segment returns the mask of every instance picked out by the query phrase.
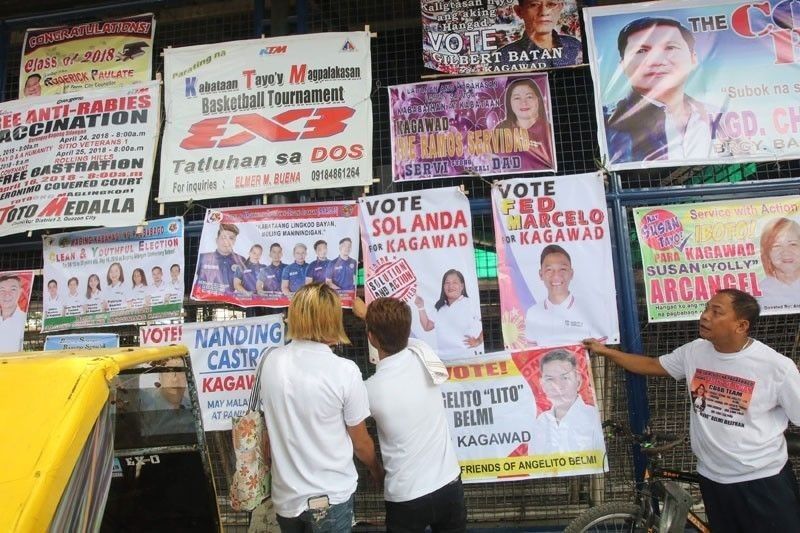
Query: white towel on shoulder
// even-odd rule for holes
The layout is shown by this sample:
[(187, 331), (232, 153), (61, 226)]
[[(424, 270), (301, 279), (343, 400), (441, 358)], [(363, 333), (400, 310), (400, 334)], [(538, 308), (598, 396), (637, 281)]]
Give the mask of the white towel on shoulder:
[(448, 373), (447, 368), (434, 351), (427, 343), (418, 339), (409, 338), (408, 343), (408, 349), (418, 356), (428, 371), (434, 384), (438, 385), (444, 383), (448, 378)]

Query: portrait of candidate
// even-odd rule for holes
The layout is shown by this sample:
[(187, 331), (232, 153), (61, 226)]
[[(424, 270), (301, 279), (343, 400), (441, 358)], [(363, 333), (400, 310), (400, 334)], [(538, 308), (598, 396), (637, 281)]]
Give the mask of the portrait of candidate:
[(307, 253), (307, 246), (302, 243), (297, 243), (293, 248), (293, 252), (294, 262), (286, 266), (282, 271), (281, 286), (281, 290), (286, 297), (291, 298), (295, 292), (305, 285), (306, 273), (308, 266), (305, 260)]
[(221, 223), (218, 230), (216, 240), (216, 248), (214, 252), (201, 253), (198, 258), (196, 274), (196, 282), (204, 290), (223, 293), (235, 289), (233, 284), (236, 271), (244, 268), (245, 259), (234, 251), (234, 246), (240, 231), (236, 225), (227, 223)]
[(760, 256), (765, 275), (758, 283), (761, 295), (758, 299), (759, 304), (766, 309), (773, 307), (800, 305), (800, 224), (796, 221), (784, 217), (780, 217), (770, 221), (763, 229), (760, 238)]
[(41, 94), (41, 80), (42, 78), (40, 74), (35, 73), (28, 76), (25, 83), (23, 90), (23, 97), (40, 96)]
[(345, 291), (355, 289), (355, 279), (357, 271), (357, 260), (349, 256), (352, 251), (352, 240), (346, 236), (339, 241), (339, 256), (329, 262), (326, 278), (326, 283), (336, 290)]
[(257, 290), (259, 293), (264, 292), (276, 293), (281, 292), (282, 276), (284, 269), (287, 265), (282, 262), (282, 256), (283, 254), (282, 247), (279, 243), (275, 242), (270, 245), (269, 252), (270, 263), (266, 265), (261, 269), (257, 283)]
[(543, 454), (564, 452), (604, 450), (604, 443), (600, 419), (596, 406), (587, 404), (581, 396), (579, 392), (583, 384), (583, 377), (578, 367), (575, 354), (570, 350), (558, 348), (546, 353), (540, 361), (540, 386), (552, 407), (538, 415), (533, 427), (532, 447), (535, 454)]
[(580, 310), (580, 306), (570, 288), (574, 275), (571, 257), (567, 251), (559, 245), (552, 244), (547, 246), (541, 251), (539, 276), (547, 292), (547, 296), (539, 301), (528, 309), (525, 320), (525, 335), (529, 345), (540, 346), (560, 346), (578, 343), (590, 329)]
[(22, 280), (18, 275), (10, 274), (0, 274), (0, 353), (16, 352), (21, 351), (27, 314), (19, 306), (20, 295), (22, 294)]
[(698, 160), (726, 154), (714, 152), (713, 141), (725, 138), (718, 120), (713, 120), (715, 110), (708, 105), (689, 96), (685, 91), (687, 81), (698, 66), (694, 35), (676, 19), (644, 17), (628, 23), (620, 32), (617, 39), (617, 47), (623, 72), (630, 84), (630, 92), (613, 106), (604, 108), (604, 119), (610, 163), (619, 163), (658, 160)]
[(530, 78), (516, 79), (507, 85), (505, 96), (505, 119), (496, 125), (496, 129), (508, 129), (521, 128), (527, 130), (529, 141), (529, 149), (521, 156), (531, 161), (524, 166), (528, 168), (550, 168), (554, 167), (551, 129), (543, 96), (537, 84)]
[(571, 36), (560, 34), (556, 31), (564, 6), (564, 0), (518, 0), (518, 5), (514, 6), (514, 12), (524, 23), (524, 32), (521, 38), (499, 49), (501, 65), (514, 65), (517, 69), (537, 69), (572, 66), (583, 62), (582, 45), (581, 41)]

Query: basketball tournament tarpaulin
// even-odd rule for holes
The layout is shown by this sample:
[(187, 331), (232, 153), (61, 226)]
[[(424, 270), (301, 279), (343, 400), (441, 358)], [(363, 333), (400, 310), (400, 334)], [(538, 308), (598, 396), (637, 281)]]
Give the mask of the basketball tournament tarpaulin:
[(302, 35), (166, 49), (164, 53), (166, 125), (162, 147), (159, 201), (168, 202), (272, 193), (286, 191), (365, 185), (372, 183), (372, 129), (370, 37), (367, 31)]

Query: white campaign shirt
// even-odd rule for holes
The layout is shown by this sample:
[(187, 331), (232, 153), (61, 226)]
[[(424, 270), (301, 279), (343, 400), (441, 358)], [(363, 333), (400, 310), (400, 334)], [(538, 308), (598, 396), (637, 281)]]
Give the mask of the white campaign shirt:
[(262, 371), (261, 398), (267, 423), (272, 456), (272, 497), (277, 514), (286, 517), (296, 517), (306, 510), (308, 498), (327, 494), (331, 505), (346, 502), (355, 491), (358, 477), (354, 463), (352, 442), (345, 426), (356, 426), (370, 415), (366, 390), (360, 371), (353, 361), (336, 356), (327, 345), (311, 341), (295, 340), (286, 346), (275, 349), (267, 357)]
[(596, 407), (585, 404), (582, 398), (578, 396), (561, 421), (557, 420), (552, 409), (541, 413), (534, 423), (532, 443), (533, 453), (538, 454), (584, 451), (604, 451), (604, 442), (600, 418)]
[(161, 284), (157, 285), (154, 283), (148, 286), (149, 292), (151, 298), (150, 302), (151, 306), (160, 305), (168, 302), (168, 292), (169, 290), (168, 283), (162, 280)]
[(455, 479), (461, 473), (450, 434), (440, 388), (434, 384), (421, 359), (407, 349), (378, 361), (375, 374), (366, 381), (370, 407), (377, 424), (381, 452), (386, 473), (384, 492), (385, 500), (392, 502), (403, 502), (415, 499), (439, 489)]
[(477, 306), (473, 306), (472, 302), (469, 298), (462, 296), (450, 305), (446, 304), (432, 314), (428, 314), (435, 324), (434, 329), (437, 341), (437, 352), (441, 359), (445, 361), (468, 357), (483, 353), (485, 347), (481, 344), (472, 348), (464, 344), (464, 336), (476, 337), (482, 332), (482, 325), (479, 315)]
[(85, 298), (79, 293), (74, 294), (76, 295), (67, 294), (64, 303), (64, 310), (66, 316), (73, 316), (81, 314), (83, 311), (83, 306)]
[(121, 282), (120, 282), (115, 285), (109, 285), (105, 292), (106, 301), (110, 312), (127, 308), (127, 299), (128, 295), (126, 290), (123, 286)]
[(725, 354), (717, 352), (710, 341), (696, 339), (659, 358), (661, 364), (674, 379), (686, 379), (690, 394), (694, 394), (702, 384), (706, 401), (704, 409), (693, 408), (690, 418), (690, 432), (692, 449), (698, 459), (697, 472), (718, 483), (732, 483), (764, 478), (778, 474), (788, 459), (786, 443), (783, 434), (790, 419), (795, 425), (800, 424), (800, 373), (793, 361), (755, 339), (750, 346), (736, 353)]
[(580, 312), (576, 303), (574, 295), (570, 294), (561, 304), (553, 304), (547, 297), (528, 309), (525, 319), (525, 335), (528, 342), (532, 345), (543, 347), (571, 345), (579, 343), (583, 338), (599, 336), (600, 335), (592, 335), (592, 330), (586, 319)]
[(58, 296), (55, 298), (49, 298), (45, 306), (45, 316), (48, 318), (62, 316), (63, 312), (63, 304), (60, 298)]
[(104, 300), (102, 291), (100, 291), (95, 294), (89, 297), (85, 300), (86, 304), (86, 312), (90, 314), (93, 313), (98, 313), (103, 311), (103, 306)]
[(0, 318), (0, 353), (10, 353), (22, 351), (22, 346), (24, 335), (24, 331), (26, 320), (26, 313), (17, 307), (14, 312), (9, 318), (5, 319)]

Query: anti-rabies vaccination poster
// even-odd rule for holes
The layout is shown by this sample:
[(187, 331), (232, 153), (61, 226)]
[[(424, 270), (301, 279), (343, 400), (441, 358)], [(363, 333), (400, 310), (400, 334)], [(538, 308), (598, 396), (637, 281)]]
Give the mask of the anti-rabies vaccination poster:
[(557, 168), (554, 144), (550, 90), (546, 73), (524, 75), (472, 78), (401, 85), (389, 88), (393, 181), (404, 181), (456, 176), (553, 172)]
[(365, 273), (365, 298), (368, 303), (379, 297), (395, 297), (407, 302), (412, 310), (412, 336), (422, 339), (435, 348), (440, 358), (446, 362), (477, 358), (484, 353), (483, 336), (469, 201), (457, 187), (446, 188), (364, 197), (358, 199)]
[(507, 349), (517, 349), (575, 344), (588, 337), (599, 338), (612, 345), (620, 342), (612, 254), (603, 180), (599, 173), (549, 178), (521, 178), (499, 181), (492, 188), (493, 215), (496, 239), (503, 339)]
[(133, 87), (81, 92), (67, 97), (56, 95), (0, 103), (0, 142), (4, 143), (0, 161), (0, 236), (38, 229), (96, 225), (121, 226), (139, 223), (144, 219), (150, 189), (160, 117), (160, 91), (157, 81)]
[(166, 49), (164, 53), (166, 123), (161, 155), (160, 201), (168, 202), (263, 194), (286, 191), (365, 185), (372, 183), (372, 129), (370, 36), (368, 32), (331, 32)]
[(579, 346), (486, 355), (490, 362), (448, 366), (449, 380), (442, 385), (443, 399), (463, 478), (467, 482), (487, 482), (600, 473), (607, 469), (601, 423), (588, 364), (588, 354)]
[(191, 295), (193, 299), (203, 301), (220, 301), (244, 307), (258, 306), (277, 307), (288, 306), (292, 295), (306, 283), (327, 283), (337, 290), (344, 306), (351, 307), (354, 298), (359, 252), (357, 204), (351, 201), (338, 202), (242, 207), (207, 211), (199, 248), (200, 252)]
[(23, 43), (19, 82), (19, 99), (43, 95), (55, 95), (93, 89), (118, 87), (151, 80), (153, 38), (155, 29), (155, 19), (151, 13), (132, 17), (91, 22), (70, 26), (61, 26), (27, 30)]
[(450, 74), (473, 74), (489, 72), (504, 72), (573, 66), (583, 62), (580, 22), (576, 0), (492, 0), (488, 2), (468, 1), (421, 0), (423, 36), (423, 55), (425, 67)]
[(784, 196), (637, 208), (633, 210), (641, 251), (649, 322), (661, 322), (698, 319), (708, 300), (720, 289), (735, 288), (751, 294), (759, 301), (762, 315), (800, 313), (800, 196)]
[(97, 229), (43, 236), (44, 294), (42, 331), (50, 331), (133, 323), (179, 316), (183, 300), (184, 241), (182, 217), (176, 217), (149, 221), (146, 225), (114, 229)]
[(0, 353), (8, 353), (22, 351), (25, 327), (30, 303), (34, 273), (31, 269), (22, 271), (4, 271), (0, 273)]
[[(583, 9), (595, 97), (600, 151), (611, 170), (795, 159), (800, 152), (800, 114), (796, 111), (800, 98), (799, 65), (800, 49), (796, 45), (796, 3), (779, 0), (752, 3), (739, 0), (701, 0), (695, 1), (666, 0), (588, 8)], [(753, 77), (742, 73), (759, 73)]]
[(178, 343), (185, 344), (189, 349), (193, 374), (197, 389), (204, 431), (222, 431), (231, 429), (231, 419), (245, 414), (255, 377), (255, 373), (259, 360), (270, 348), (284, 344), (283, 314), (272, 315), (222, 322), (186, 323), (181, 326), (173, 325), (149, 326), (140, 328), (140, 346), (157, 346)]

